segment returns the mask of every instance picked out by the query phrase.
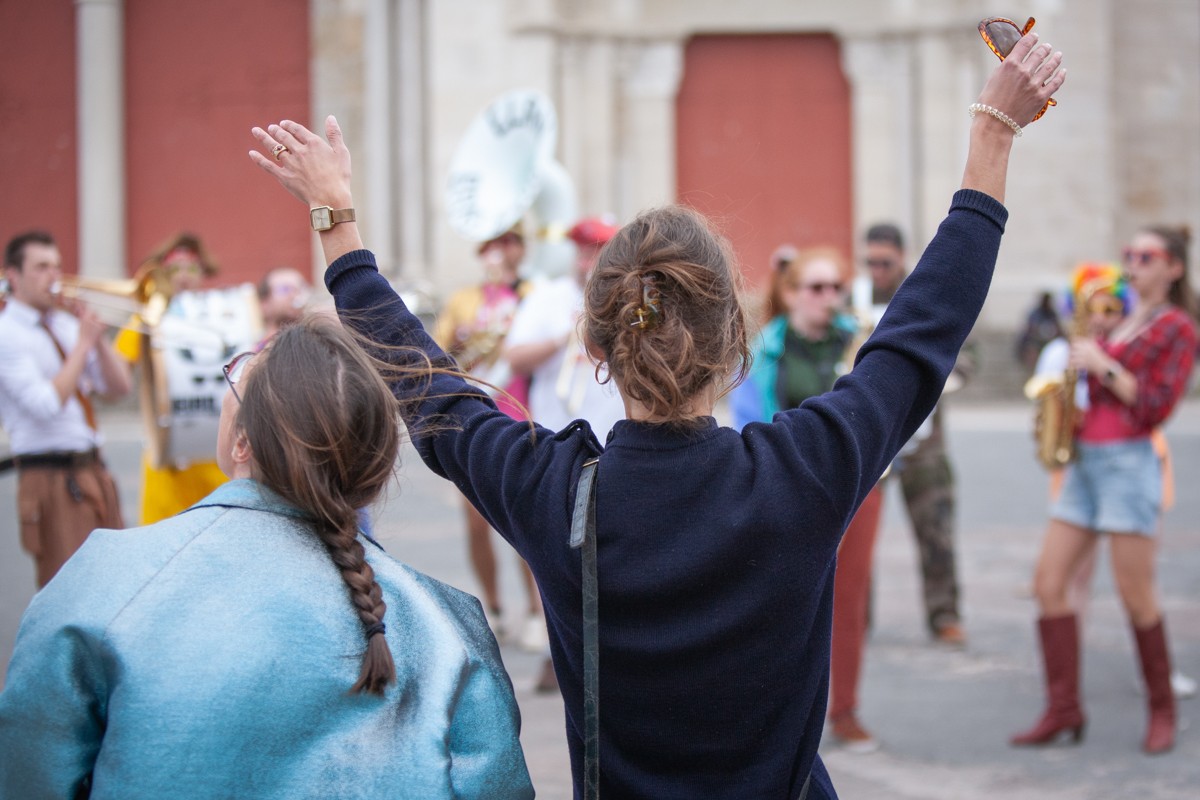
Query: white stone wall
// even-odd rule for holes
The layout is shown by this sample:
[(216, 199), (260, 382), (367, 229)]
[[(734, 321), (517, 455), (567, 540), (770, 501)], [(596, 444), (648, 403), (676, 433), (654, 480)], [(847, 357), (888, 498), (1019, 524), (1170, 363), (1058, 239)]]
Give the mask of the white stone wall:
[[(973, 31), (978, 20), (997, 10), (983, 0), (851, 0), (823, 3), (775, 0), (731, 4), (728, 0), (311, 0), (314, 17), (314, 115), (341, 108), (339, 118), (374, 130), (372, 137), (350, 130), (361, 197), (371, 169), (370, 197), (389, 211), (369, 217), (363, 233), (382, 242), (397, 275), (429, 277), (442, 294), (477, 277), (473, 246), (449, 231), (442, 198), (449, 161), (470, 120), (495, 97), (509, 89), (531, 86), (548, 94), (559, 112), (559, 159), (574, 179), (583, 213), (615, 212), (623, 220), (641, 208), (674, 200), (674, 108), (686, 38), (699, 33), (832, 32), (840, 38), (852, 93), (855, 231), (881, 219), (895, 220), (909, 235), (914, 257), (933, 234), (961, 177), (969, 128), (966, 109), (997, 62)], [(1038, 289), (1061, 287), (1075, 262), (1114, 257), (1134, 227), (1149, 222), (1187, 222), (1200, 234), (1200, 2), (1193, 0), (1155, 0), (1130, 7), (1112, 0), (1035, 0), (1026, 4), (1045, 40), (1067, 53), (1070, 78), (1057, 106), (1015, 144), (1006, 202), (1012, 214), (982, 326), (1001, 329), (1016, 327)], [(385, 147), (381, 130), (403, 131), (404, 146)], [(371, 41), (389, 41), (405, 53), (372, 54)], [(374, 63), (375, 79), (353, 78)], [(358, 44), (368, 56), (345, 52)]]

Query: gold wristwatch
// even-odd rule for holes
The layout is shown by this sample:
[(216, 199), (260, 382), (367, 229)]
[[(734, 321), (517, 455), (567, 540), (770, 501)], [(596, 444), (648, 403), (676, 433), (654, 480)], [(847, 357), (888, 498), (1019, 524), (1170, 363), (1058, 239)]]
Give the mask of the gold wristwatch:
[(355, 208), (335, 209), (329, 206), (321, 206), (310, 209), (310, 221), (313, 230), (319, 232), (326, 231), (339, 223), (355, 221)]

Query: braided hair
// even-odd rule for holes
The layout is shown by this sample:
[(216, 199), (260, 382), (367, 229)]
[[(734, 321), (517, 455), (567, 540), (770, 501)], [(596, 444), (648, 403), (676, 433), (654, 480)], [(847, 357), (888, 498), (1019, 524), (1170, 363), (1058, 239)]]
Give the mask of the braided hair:
[(373, 502), (394, 474), (400, 439), (397, 402), (368, 357), (337, 321), (312, 315), (279, 332), (246, 378), (237, 420), (254, 453), (255, 478), (308, 515), (344, 582), (353, 608), (363, 626), (366, 648), (359, 677), (350, 692), (381, 695), (395, 679), (395, 665), (384, 634), (385, 601), (357, 534), (357, 510)]

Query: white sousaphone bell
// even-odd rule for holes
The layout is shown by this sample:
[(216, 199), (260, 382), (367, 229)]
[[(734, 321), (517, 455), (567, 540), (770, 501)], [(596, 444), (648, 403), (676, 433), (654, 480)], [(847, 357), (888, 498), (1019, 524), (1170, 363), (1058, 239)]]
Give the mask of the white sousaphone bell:
[(525, 237), (532, 253), (526, 271), (531, 276), (557, 276), (569, 272), (574, 259), (574, 245), (565, 235), (578, 218), (575, 188), (564, 167), (553, 158), (557, 142), (557, 115), (547, 96), (533, 89), (507, 91), (488, 105), (470, 124), (452, 159), (446, 187), (446, 205), (451, 228), (462, 237), (479, 243), (499, 236), (531, 212), (536, 226), (536, 235)]

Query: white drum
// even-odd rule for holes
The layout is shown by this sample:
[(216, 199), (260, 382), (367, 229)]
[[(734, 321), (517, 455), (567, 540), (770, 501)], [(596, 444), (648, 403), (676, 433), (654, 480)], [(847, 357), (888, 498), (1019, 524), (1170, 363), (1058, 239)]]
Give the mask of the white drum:
[(252, 350), (262, 335), (262, 322), (256, 292), (251, 283), (229, 288), (181, 293), (173, 298), (161, 322), (143, 338), (141, 350), (141, 406), (148, 437), (151, 462), (157, 468), (168, 466), (181, 468), (193, 463), (215, 460), (217, 432), (222, 401), (227, 387), (221, 368), (237, 353)]

